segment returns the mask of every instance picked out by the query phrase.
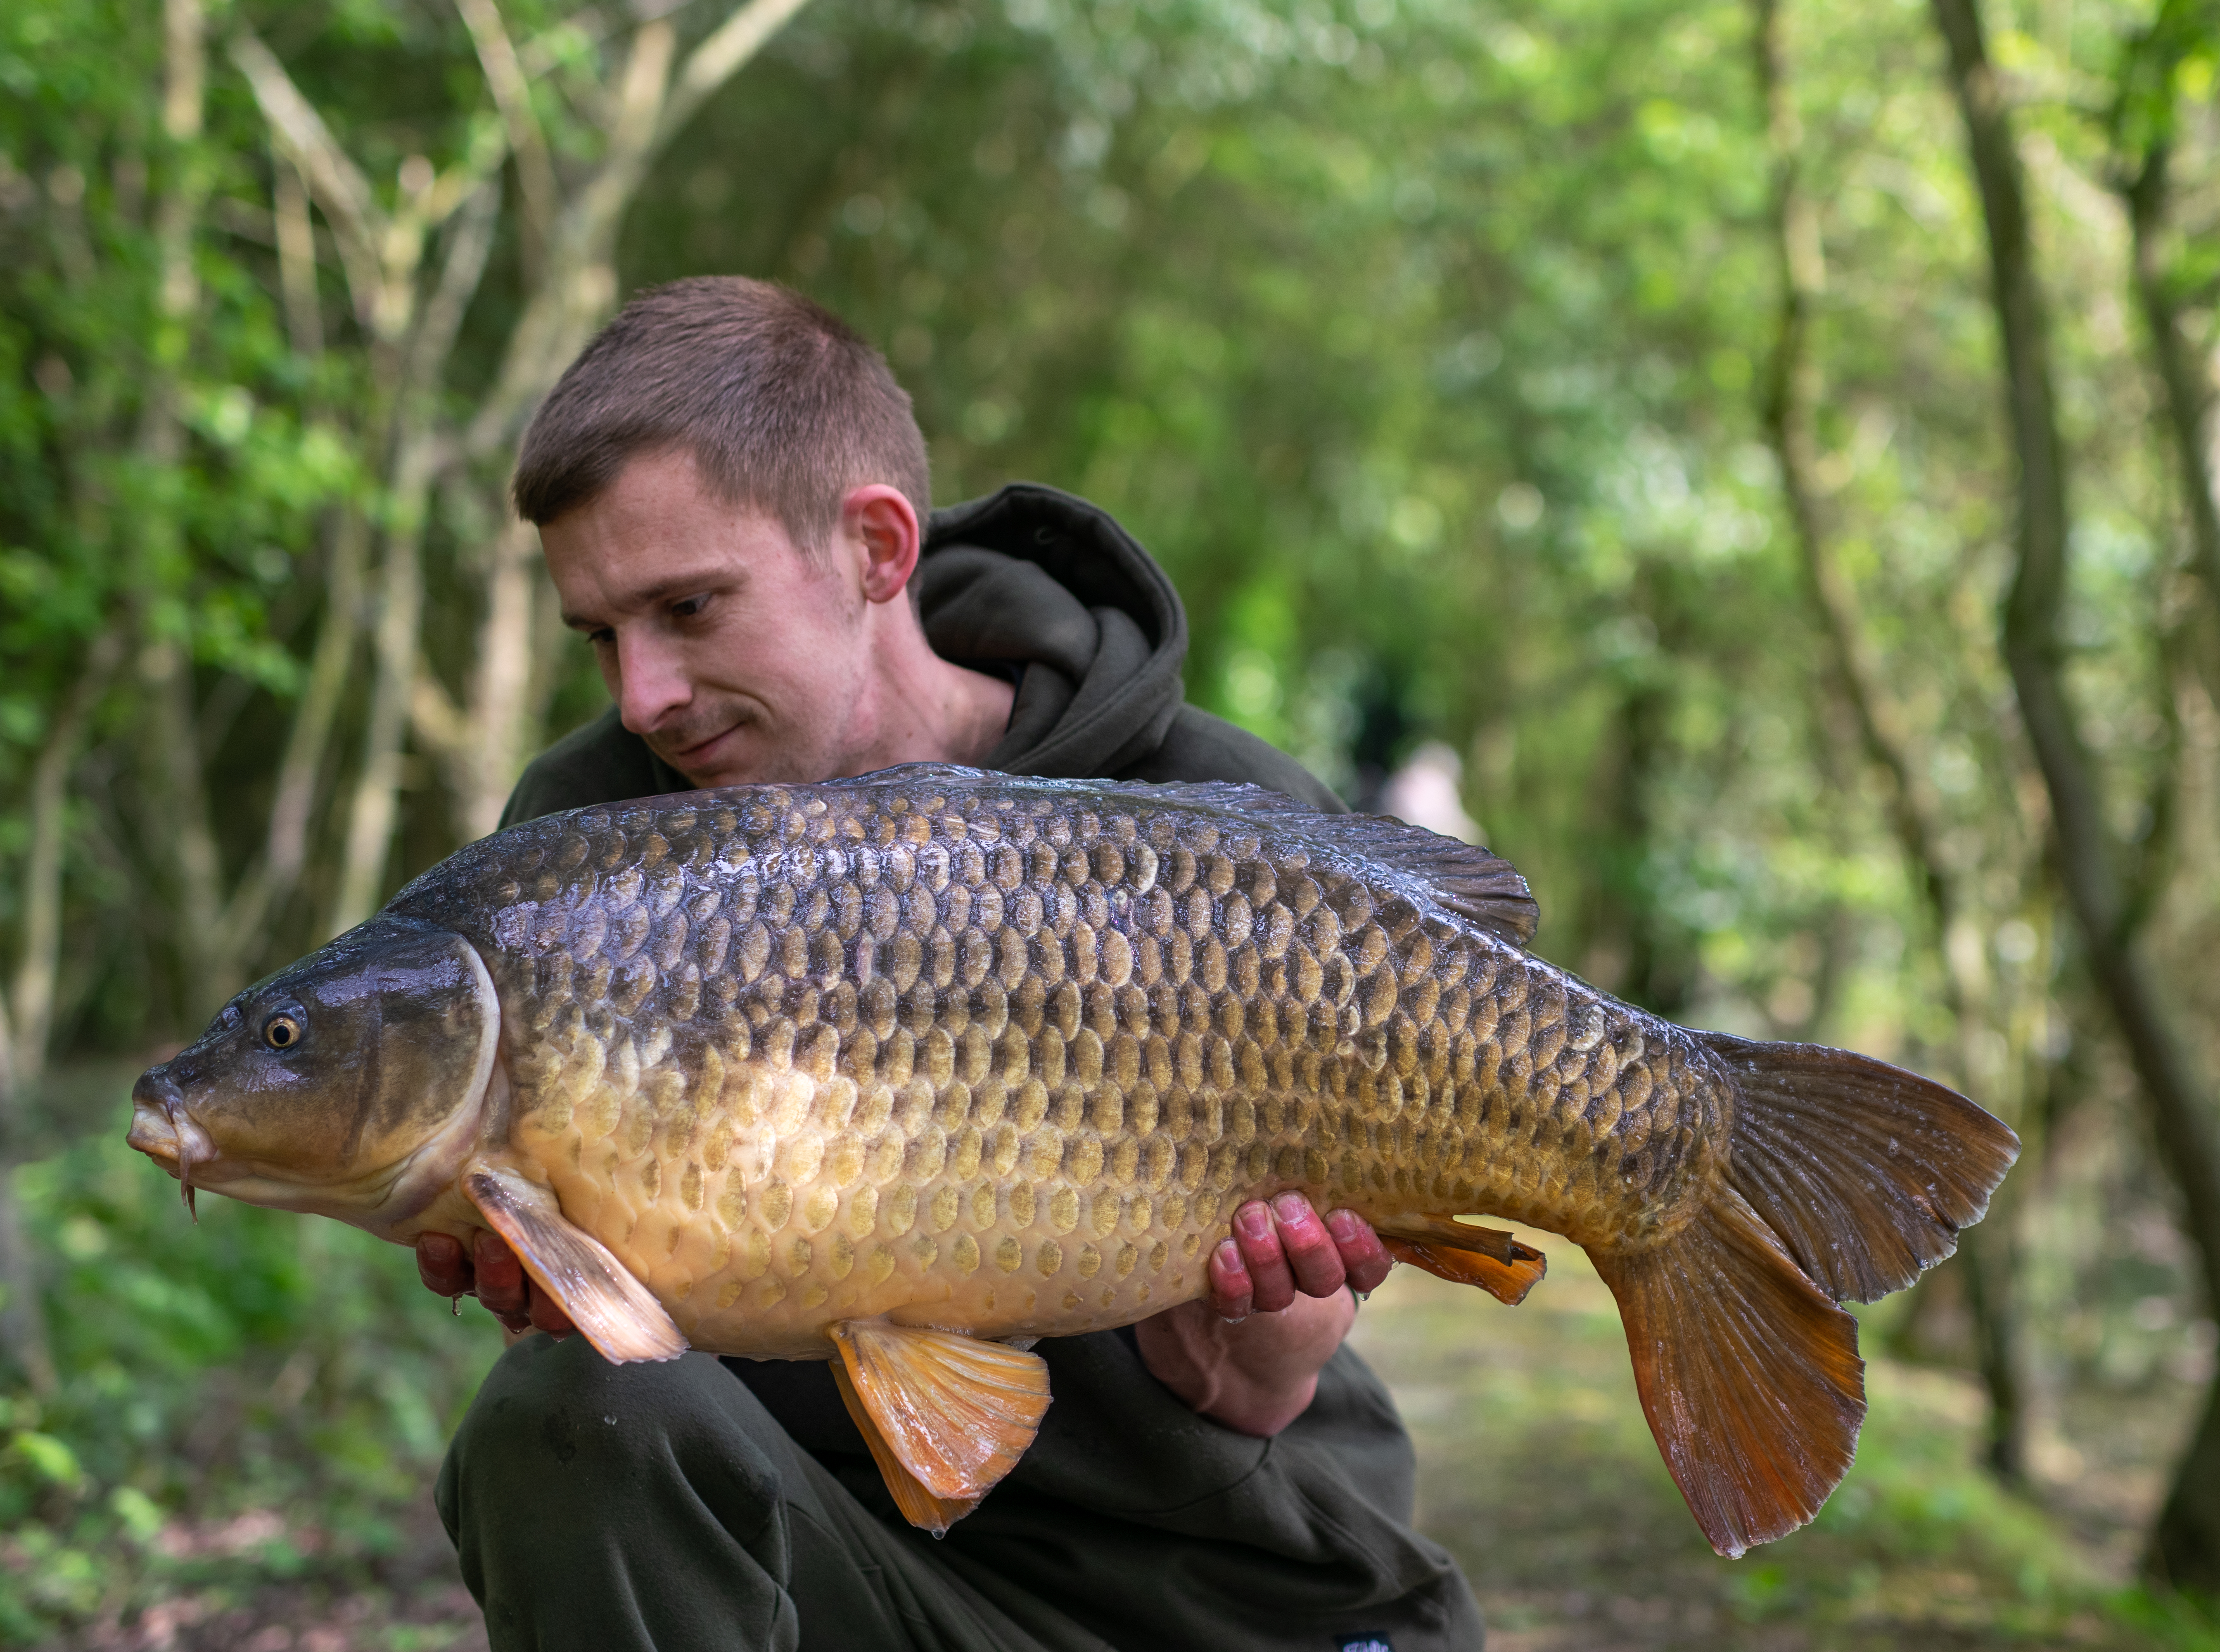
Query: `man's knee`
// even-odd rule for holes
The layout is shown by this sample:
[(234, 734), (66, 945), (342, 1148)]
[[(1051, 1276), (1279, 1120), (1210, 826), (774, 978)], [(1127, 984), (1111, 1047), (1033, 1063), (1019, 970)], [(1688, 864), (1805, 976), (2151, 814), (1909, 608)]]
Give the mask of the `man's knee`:
[(436, 1493), (440, 1516), (457, 1547), (463, 1578), (483, 1608), (494, 1648), (576, 1646), (634, 1652), (676, 1645), (791, 1646), (794, 1605), (786, 1591), (793, 1564), (786, 1510), (790, 1450), (754, 1397), (711, 1356), (693, 1354), (670, 1362), (611, 1366), (579, 1337), (560, 1343), (536, 1335), (508, 1350), (489, 1375), (450, 1449)]
[(683, 1483), (728, 1518), (768, 1518), (781, 1496), (780, 1473), (759, 1437), (770, 1422), (746, 1389), (710, 1356), (693, 1354), (671, 1362), (612, 1365), (579, 1336), (559, 1342), (535, 1334), (508, 1349), (490, 1373), (452, 1443), (439, 1488), (440, 1512), (452, 1535), (477, 1504), (492, 1503), (511, 1521), (529, 1506), (552, 1516), (577, 1500), (603, 1510), (618, 1487), (637, 1496), (658, 1482)]

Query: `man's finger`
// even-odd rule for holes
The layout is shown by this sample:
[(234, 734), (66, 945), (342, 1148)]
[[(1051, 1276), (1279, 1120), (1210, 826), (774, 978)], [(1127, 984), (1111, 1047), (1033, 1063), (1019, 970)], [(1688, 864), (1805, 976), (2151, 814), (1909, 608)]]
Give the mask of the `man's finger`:
[(1325, 1219), (1345, 1271), (1347, 1282), (1351, 1289), (1362, 1294), (1377, 1288), (1386, 1279), (1394, 1263), (1374, 1228), (1354, 1211), (1341, 1209), (1331, 1213)]
[(1334, 1294), (1346, 1283), (1347, 1273), (1335, 1239), (1306, 1196), (1294, 1191), (1278, 1194), (1270, 1203), (1283, 1250), (1294, 1275), (1295, 1287), (1306, 1295), (1322, 1298)]
[(1238, 1245), (1231, 1239), (1221, 1241), (1213, 1250), (1207, 1269), (1210, 1309), (1225, 1320), (1236, 1321), (1247, 1318), (1253, 1307), (1253, 1285)]
[(415, 1250), (421, 1281), (429, 1289), (446, 1297), (458, 1297), (470, 1291), (474, 1281), (470, 1261), (460, 1241), (445, 1233), (424, 1233), (416, 1239)]
[(1254, 1311), (1267, 1313), (1284, 1309), (1294, 1300), (1295, 1287), (1270, 1207), (1260, 1200), (1243, 1205), (1235, 1213), (1232, 1236), (1252, 1281)]
[(476, 1238), (473, 1259), (478, 1298), (486, 1308), (514, 1328), (520, 1328), (528, 1314), (528, 1283), (521, 1263), (506, 1243), (496, 1234), (481, 1231)]
[(559, 1340), (573, 1333), (575, 1326), (564, 1312), (546, 1293), (535, 1283), (528, 1283), (530, 1325)]

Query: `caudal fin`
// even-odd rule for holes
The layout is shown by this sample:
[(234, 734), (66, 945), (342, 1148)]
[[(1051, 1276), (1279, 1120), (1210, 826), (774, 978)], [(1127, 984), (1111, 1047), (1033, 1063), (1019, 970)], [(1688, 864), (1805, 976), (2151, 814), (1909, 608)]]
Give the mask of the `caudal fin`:
[(1589, 1252), (1620, 1306), (1642, 1403), (1670, 1471), (1713, 1548), (1731, 1555), (1810, 1521), (1849, 1467), (1865, 1409), (1855, 1320), (1835, 1305), (1842, 1300), (1869, 1300), (1904, 1286), (1955, 1249), (1958, 1231), (1979, 1219), (2019, 1148), (2010, 1129), (1955, 1093), (1912, 1074), (1847, 1051), (1701, 1034), (1734, 1082), (1729, 1170), (1718, 1199), (1668, 1241), (1635, 1250)]
[(1701, 1529), (1718, 1552), (1735, 1557), (1810, 1520), (1849, 1465), (1865, 1409), (1855, 1322), (1804, 1275), (1766, 1224), (1730, 1189), (1668, 1242), (1632, 1252), (1590, 1252), (1619, 1305), (1642, 1404), (1668, 1468)]
[(1979, 1220), (2020, 1149), (2015, 1132), (1962, 1095), (1911, 1072), (1849, 1051), (1808, 1044), (1768, 1044), (1712, 1032), (1700, 1036), (1733, 1075), (1736, 1089), (1729, 1181), (1780, 1237), (1799, 1268), (1836, 1300), (1871, 1301), (1911, 1283), (1924, 1269), (1951, 1255), (1960, 1230)]

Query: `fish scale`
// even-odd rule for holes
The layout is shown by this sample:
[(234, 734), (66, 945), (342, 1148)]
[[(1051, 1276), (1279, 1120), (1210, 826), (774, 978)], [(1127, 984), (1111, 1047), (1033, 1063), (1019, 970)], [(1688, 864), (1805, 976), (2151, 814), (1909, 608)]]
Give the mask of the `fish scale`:
[(510, 1057), (514, 1145), (546, 1175), (567, 1215), (641, 1275), (695, 1344), (766, 1356), (826, 1356), (831, 1323), (885, 1315), (1002, 1337), (1113, 1326), (1200, 1293), (1204, 1255), (1242, 1201), (1294, 1188), (1386, 1224), (1444, 1208), (1500, 1213), (1603, 1244), (1672, 1225), (1700, 1195), (1728, 1102), (1668, 1025), (1620, 1006), (1369, 867), (1356, 870), (1289, 832), (1169, 802), (1069, 810), (1060, 795), (882, 785), (765, 790), (745, 804), (589, 809), (507, 833), (501, 859), (395, 907), (477, 936), (507, 1018), (542, 1035)]
[(738, 788), (549, 816), (469, 846), (411, 884), (377, 917), (235, 998), (197, 1043), (139, 1080), (130, 1139), (184, 1184), (343, 1219), (403, 1244), (499, 1235), (545, 1294), (608, 1358), (670, 1359), (685, 1350), (835, 1362), (832, 1377), (905, 1516), (942, 1531), (1020, 1460), (1049, 1404), (1046, 1363), (1013, 1343), (1127, 1324), (1206, 1294), (1208, 1255), (1244, 1201), (1290, 1189), (1369, 1219), (1392, 1256), (1517, 1303), (1542, 1275), (1540, 1253), (1460, 1217), (1508, 1216), (1581, 1244), (1621, 1306), (1638, 1393), (1668, 1465), (1713, 1546), (1731, 1555), (1807, 1521), (1848, 1467), (1865, 1406), (1855, 1321), (1836, 1305), (1896, 1290), (1952, 1250), (2017, 1152), (2011, 1131), (1948, 1088), (1851, 1052), (1687, 1031), (1612, 999), (1528, 952), (1536, 910), (1522, 878), (1492, 854), (1388, 820), (1325, 815), (1253, 788), (1037, 780), (918, 766), (828, 785)]

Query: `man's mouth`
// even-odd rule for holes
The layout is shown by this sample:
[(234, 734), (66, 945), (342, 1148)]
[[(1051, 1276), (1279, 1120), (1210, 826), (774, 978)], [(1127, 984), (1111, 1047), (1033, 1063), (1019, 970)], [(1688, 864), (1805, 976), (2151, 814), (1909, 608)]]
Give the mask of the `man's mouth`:
[(703, 737), (682, 745), (667, 738), (650, 740), (663, 760), (693, 779), (714, 766), (720, 748), (745, 726), (748, 720), (740, 718)]
[(738, 727), (737, 723), (715, 732), (695, 743), (676, 750), (674, 756), (680, 758), (691, 757), (705, 753)]

